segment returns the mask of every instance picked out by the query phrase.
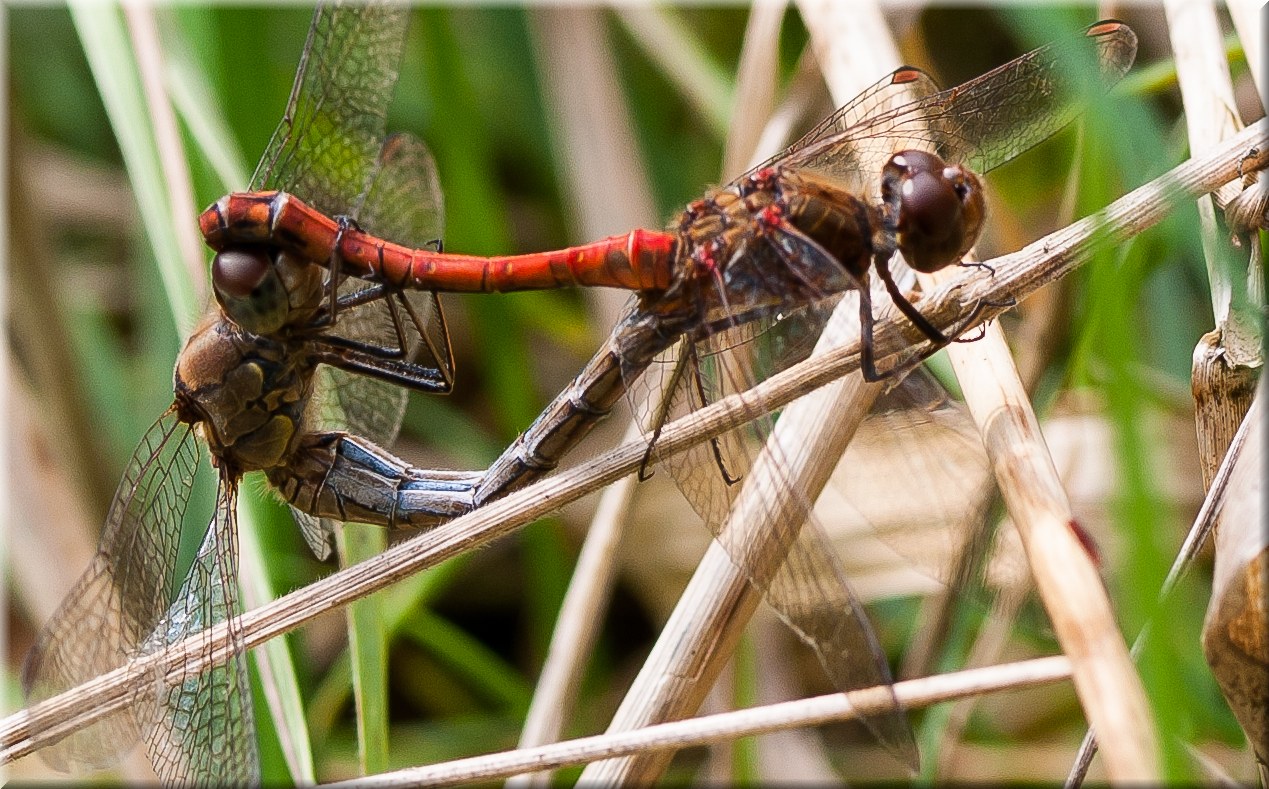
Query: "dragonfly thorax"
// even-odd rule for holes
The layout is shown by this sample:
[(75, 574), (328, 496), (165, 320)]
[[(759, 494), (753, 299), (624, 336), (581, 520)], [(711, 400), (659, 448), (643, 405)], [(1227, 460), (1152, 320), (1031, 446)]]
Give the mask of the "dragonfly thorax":
[(874, 235), (881, 230), (880, 213), (863, 200), (832, 182), (808, 172), (781, 170), (771, 187), (783, 205), (782, 212), (784, 220), (824, 250), (846, 270), (857, 276), (867, 271), (874, 249)]
[(235, 472), (269, 469), (283, 463), (289, 457), (302, 430), (302, 418), (312, 390), (314, 362), (290, 344), (252, 334), (213, 312), (193, 333), (178, 358), (174, 376), (177, 409), (184, 421), (197, 424), (217, 461), (229, 464)]
[[(790, 258), (804, 260), (811, 265), (823, 265), (830, 276), (818, 282), (827, 291), (841, 288), (846, 280), (832, 274), (839, 266), (857, 276), (868, 270), (874, 246), (874, 235), (882, 230), (880, 211), (826, 179), (807, 173), (775, 167), (762, 169), (705, 199), (691, 205), (682, 219), (679, 230), (682, 245), (698, 272), (721, 270), (727, 283), (735, 277), (752, 279), (756, 274), (753, 265), (735, 266), (731, 263), (746, 260), (759, 262), (764, 282), (759, 290), (780, 294), (780, 299), (793, 299), (810, 284), (789, 262)], [(750, 286), (752, 282), (735, 282), (738, 292)], [(803, 293), (812, 298), (823, 293)]]

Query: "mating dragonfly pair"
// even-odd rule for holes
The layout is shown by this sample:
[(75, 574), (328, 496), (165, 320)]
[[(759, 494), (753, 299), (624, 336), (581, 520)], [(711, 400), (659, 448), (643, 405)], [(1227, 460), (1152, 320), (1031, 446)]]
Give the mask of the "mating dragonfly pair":
[[(39, 701), (235, 616), (235, 496), (243, 474), (261, 470), (291, 506), (310, 547), (325, 559), (339, 520), (414, 527), (435, 526), (547, 473), (641, 376), (678, 348), (662, 403), (643, 410), (653, 435), (670, 412), (750, 387), (754, 377), (790, 360), (766, 340), (745, 345), (759, 357), (752, 366), (713, 363), (717, 349), (737, 349), (775, 323), (784, 336), (817, 334), (835, 297), (850, 289), (859, 292), (864, 375), (881, 377), (871, 353), (870, 278), (874, 270), (895, 304), (930, 341), (922, 357), (966, 328), (940, 333), (904, 296), (888, 267), (897, 251), (912, 268), (930, 272), (958, 262), (979, 236), (985, 212), (979, 176), (1056, 132), (1075, 116), (1074, 96), (1110, 86), (1127, 71), (1135, 55), (1136, 36), (1120, 22), (1100, 22), (1075, 41), (1041, 48), (952, 90), (940, 92), (919, 69), (900, 68), (827, 118), (786, 151), (692, 205), (665, 231), (639, 231), (552, 253), (480, 259), (439, 250), (443, 214), (434, 164), (421, 142), (385, 132), (385, 117), (404, 44), (405, 10), (373, 5), (317, 10), (287, 110), (246, 192), (227, 196), (200, 216), (201, 231), (216, 253), (211, 272), (217, 304), (195, 330), (175, 365), (175, 403), (146, 434), (124, 473), (93, 564), (42, 632), (24, 674), (31, 702)], [(437, 291), (490, 291), (604, 285), (636, 292), (632, 306), (582, 373), (485, 473), (452, 473), (414, 469), (385, 451), (400, 425), (407, 391), (448, 392), (454, 371)], [(134, 701), (131, 707), (47, 750), (50, 760), (69, 770), (110, 764), (140, 736), (164, 780), (250, 781), (259, 777), (244, 659), (242, 654)], [(784, 566), (769, 579), (733, 555), (785, 620), (815, 649), (831, 679), (843, 690), (889, 683), (887, 667), (859, 605), (828, 611), (815, 601), (848, 599), (836, 557), (811, 528), (796, 541)], [(761, 433), (737, 430), (666, 464), (716, 534)], [(190, 573), (177, 577), (179, 534), (201, 454), (201, 435), (221, 476), (216, 508)], [(898, 704), (867, 721), (881, 741), (901, 754), (916, 752)]]

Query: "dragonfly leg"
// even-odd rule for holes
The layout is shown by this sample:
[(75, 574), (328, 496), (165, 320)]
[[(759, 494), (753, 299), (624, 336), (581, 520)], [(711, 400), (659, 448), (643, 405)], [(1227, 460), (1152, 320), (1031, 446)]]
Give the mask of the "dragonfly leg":
[(885, 378), (886, 374), (879, 373), (875, 365), (873, 331), (873, 319), (870, 289), (866, 275), (857, 278), (856, 287), (859, 294), (859, 316), (861, 333), (860, 342), (860, 365), (861, 373), (865, 381), (876, 382)]
[[(392, 292), (387, 285), (380, 283), (352, 292), (339, 295), (337, 300), (339, 309), (347, 309), (388, 297)], [(312, 328), (321, 328), (329, 323), (323, 314), (320, 325), (314, 324)]]
[(339, 432), (325, 432), (306, 435), (287, 466), (271, 469), (266, 473), (270, 481), (291, 505), (313, 516), (370, 523), (391, 527), (430, 527), (466, 513), (474, 508), (474, 492), (483, 475), (477, 472), (420, 471), (364, 439)]
[[(702, 407), (709, 405), (709, 400), (706, 394), (700, 370), (699, 360), (695, 343), (689, 343), (687, 352), (694, 386)], [(716, 435), (709, 440), (714, 460), (723, 480), (729, 486), (736, 484), (740, 478), (731, 475), (726, 466), (722, 453), (719, 439)]]
[(659, 438), (665, 421), (658, 421), (648, 442), (642, 458), (640, 464), (637, 474), (638, 481), (642, 483), (647, 481), (653, 476), (654, 472), (650, 469), (653, 459), (654, 449)]
[(328, 282), (328, 306), (324, 314), (315, 323), (315, 328), (324, 328), (335, 324), (340, 307), (345, 306), (346, 302), (340, 298), (338, 291), (342, 276), (342, 256), (340, 252), (344, 235), (350, 230), (360, 230), (359, 226), (352, 217), (345, 215), (338, 215), (334, 217), (338, 227), (327, 267), (329, 271)]
[(985, 337), (986, 328), (986, 324), (980, 324), (977, 328), (977, 332), (972, 336), (962, 336), (956, 337), (953, 341), (957, 343), (970, 343), (979, 341)]
[[(679, 383), (690, 366), (696, 395), (702, 406), (709, 404), (701, 376), (695, 341), (688, 337), (684, 350), (680, 353), (669, 381), (664, 387), (664, 394), (652, 420), (654, 427), (643, 456), (638, 473), (639, 482), (645, 482), (654, 475), (650, 468), (656, 446), (672, 405), (673, 393), (678, 390)], [(741, 479), (730, 474), (724, 461), (718, 437), (713, 437), (709, 441), (716, 466), (727, 486), (733, 485)]]
[(874, 264), (892, 300), (899, 309), (930, 341), (939, 346), (948, 344), (949, 338), (927, 321), (920, 312), (905, 296), (900, 290), (894, 280), (889, 270), (887, 257), (882, 254), (874, 255)]
[[(984, 299), (978, 301), (963, 322), (960, 329), (956, 330), (953, 336), (968, 329), (977, 319), (986, 307), (1005, 309), (1015, 306), (1017, 301), (1010, 297), (1007, 301), (999, 302)], [(979, 341), (985, 334), (985, 325), (981, 325), (977, 336), (967, 338), (958, 337), (953, 341), (963, 343)]]
[(984, 262), (973, 260), (962, 260), (958, 265), (962, 268), (976, 268), (986, 270), (989, 275), (994, 277), (995, 273), (995, 268)]

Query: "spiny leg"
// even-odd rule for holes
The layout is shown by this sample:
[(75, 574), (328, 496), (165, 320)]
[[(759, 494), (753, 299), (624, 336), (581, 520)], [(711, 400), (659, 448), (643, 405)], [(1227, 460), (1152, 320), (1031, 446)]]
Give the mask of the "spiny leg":
[[(687, 355), (691, 367), (694, 386), (702, 407), (710, 405), (705, 389), (700, 370), (699, 357), (694, 343), (689, 343)], [(715, 463), (725, 483), (730, 486), (739, 481), (740, 477), (733, 477), (729, 472), (724, 461), (718, 435), (710, 438), (710, 444)]]
[(899, 309), (929, 340), (937, 345), (946, 345), (950, 339), (932, 325), (902, 293), (895, 282), (889, 270), (887, 256), (878, 253), (874, 258), (874, 265), (892, 300)]
[(866, 273), (862, 276), (856, 277), (852, 274), (859, 297), (860, 343), (860, 370), (865, 381), (874, 382), (882, 380), (885, 376), (878, 371), (875, 365), (873, 331), (873, 320), (870, 289)]
[(338, 229), (330, 260), (329, 291), (329, 319), (332, 325), (336, 321), (339, 301), (338, 293), (342, 272), (342, 256), (340, 252), (341, 243), (346, 232), (357, 227), (355, 222), (351, 217), (342, 215), (337, 217)]
[[(673, 393), (677, 388), (686, 364), (686, 351), (676, 358), (669, 382), (662, 388), (659, 402), (652, 420), (654, 427), (641, 461), (638, 473), (639, 482), (644, 482), (651, 478), (652, 474), (650, 468), (655, 447), (668, 418), (673, 399)], [(690, 339), (684, 338), (683, 342), (691, 343)]]

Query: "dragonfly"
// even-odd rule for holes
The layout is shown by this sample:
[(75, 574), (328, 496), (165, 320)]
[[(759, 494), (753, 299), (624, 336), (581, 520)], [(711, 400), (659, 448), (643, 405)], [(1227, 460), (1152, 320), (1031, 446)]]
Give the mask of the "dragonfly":
[[(969, 165), (938, 165), (913, 143), (986, 171), (1056, 131), (1073, 113), (1037, 97), (1065, 84), (1059, 65), (1075, 53), (1045, 48), (942, 95), (922, 71), (901, 69), (833, 115), (783, 154), (688, 208), (671, 232), (641, 231), (553, 254), (485, 259), (440, 252), (438, 191), (420, 145), (407, 138), (384, 138), (382, 117), (364, 113), (388, 105), (403, 21), (394, 11), (319, 8), (285, 117), (247, 192), (226, 196), (200, 216), (200, 226), (214, 251), (212, 278), (218, 304), (181, 353), (176, 372), (177, 403), (143, 439), (116, 497), (97, 559), (38, 641), (25, 678), (35, 701), (232, 616), (234, 497), (240, 474), (260, 469), (296, 509), (297, 520), (318, 556), (328, 555), (334, 520), (356, 520), (392, 526), (432, 526), (545, 474), (666, 350), (679, 343), (688, 348), (692, 370), (673, 376), (688, 401), (705, 399), (713, 351), (759, 323), (862, 285), (870, 264), (887, 280), (886, 256), (898, 248), (930, 267), (971, 245), (981, 219), (980, 185)], [(514, 290), (575, 284), (608, 285), (636, 291), (635, 304), (582, 374), (485, 474), (412, 469), (382, 449), (400, 421), (385, 385), (444, 392), (453, 376), (443, 319), (432, 291)], [(99, 765), (127, 742), (143, 735), (162, 777), (254, 776), (241, 658), (135, 705), (100, 730), (62, 744), (61, 763)], [(884, 684), (890, 679), (869, 625), (847, 590), (824, 588), (825, 579), (841, 579), (834, 556), (812, 533), (799, 541), (783, 571), (766, 588), (768, 600), (820, 654), (831, 678), (843, 689)], [(198, 455), (195, 436), (203, 436), (222, 477), (217, 507), (193, 570), (174, 592), (173, 523), (181, 521)], [(903, 185), (929, 178), (950, 183), (972, 221), (951, 221), (959, 240), (933, 239)], [(1082, 48), (1097, 56), (1109, 83), (1132, 63), (1132, 31), (1110, 22), (1092, 28)], [(912, 748), (899, 705), (870, 721), (881, 740), (901, 752)], [(699, 508), (712, 512), (724, 497), (690, 479), (692, 465), (671, 467)], [(249, 381), (262, 408), (240, 442), (242, 392)], [(847, 600), (832, 622), (811, 614), (807, 599)], [(98, 623), (111, 637), (85, 644), (84, 621)], [(310, 430), (314, 410), (335, 430)], [(328, 141), (332, 131), (351, 136), (353, 146)], [(887, 171), (881, 203), (870, 200)], [(1016, 97), (1017, 84), (1040, 86)], [(318, 403), (338, 403), (334, 416)]]
[[(219, 255), (210, 273), (217, 301), (194, 330), (176, 361), (173, 405), (150, 427), (127, 464), (91, 565), (41, 632), (23, 668), (28, 701), (38, 702), (227, 619), (236, 640), (236, 501), (243, 474), (286, 464), (299, 449), (328, 435), (348, 432), (381, 446), (393, 441), (402, 419), (408, 390), (445, 393), (451, 388), (453, 366), (443, 314), (433, 292), (388, 290), (362, 280), (334, 277), (329, 267), (284, 252), (266, 259), (250, 254)], [(251, 189), (290, 189), (305, 194), (312, 205), (406, 244), (438, 243), (444, 221), (435, 164), (422, 142), (405, 135), (385, 135), (385, 114), (405, 40), (406, 10), (379, 5), (360, 8), (320, 7), (315, 15), (285, 114), (251, 180)], [(239, 648), (232, 660), (186, 676), (167, 689), (137, 694), (130, 707), (41, 751), (47, 762), (69, 773), (107, 767), (143, 739), (156, 773), (165, 783), (251, 784), (260, 778), (245, 658)], [(220, 480), (211, 516), (187, 511), (202, 456), (202, 441)], [(294, 517), (318, 558), (330, 555), (336, 522), (297, 510)], [(189, 571), (183, 573), (178, 553), (187, 516), (206, 529)]]
[[(868, 381), (882, 379), (871, 355), (870, 269), (875, 270), (897, 308), (936, 346), (949, 342), (900, 291), (888, 265), (896, 250), (909, 267), (928, 274), (959, 263), (979, 236), (985, 214), (982, 183), (977, 174), (989, 171), (1051, 136), (1076, 116), (1070, 94), (1116, 83), (1135, 59), (1136, 35), (1122, 22), (1107, 20), (1089, 26), (1082, 41), (1040, 48), (956, 88), (940, 92), (934, 80), (919, 68), (900, 68), (827, 117), (791, 147), (690, 206), (664, 231), (640, 229), (587, 244), (549, 252), (483, 257), (407, 247), (345, 225), (284, 191), (229, 194), (199, 217), (204, 238), (214, 250), (267, 241), (311, 259), (336, 260), (345, 272), (396, 288), (459, 292), (498, 292), (578, 286), (614, 287), (655, 296), (643, 311), (666, 323), (705, 324), (713, 290), (731, 290), (756, 312), (848, 287), (861, 293), (860, 315), (864, 337), (861, 366)], [(819, 281), (775, 280), (796, 261), (812, 257), (832, 260)], [(1090, 61), (1099, 67), (1094, 76), (1066, 69)], [(732, 283), (750, 270), (759, 271), (748, 281)]]
[[(632, 305), (587, 366), (469, 490), (454, 493), (476, 507), (546, 474), (644, 376), (665, 382), (658, 405), (637, 404), (655, 447), (657, 431), (670, 415), (752, 386), (760, 378), (795, 361), (807, 338), (817, 336), (838, 296), (858, 292), (862, 374), (871, 380), (900, 376), (973, 323), (974, 315), (946, 335), (928, 322), (903, 293), (889, 267), (897, 256), (918, 271), (933, 272), (961, 262), (981, 232), (985, 213), (981, 175), (1055, 134), (1078, 114), (1077, 95), (1108, 89), (1126, 73), (1135, 58), (1136, 36), (1125, 24), (1109, 19), (1090, 26), (1082, 37), (1038, 49), (945, 92), (923, 71), (905, 66), (889, 75), (824, 120), (786, 150), (689, 206), (664, 232), (642, 229), (558, 251), (483, 258), (397, 244), (315, 210), (297, 194), (273, 191), (230, 194), (206, 210), (199, 221), (207, 243), (225, 255), (243, 245), (270, 245), (392, 290), (488, 292), (579, 286), (607, 286), (635, 291)], [(803, 529), (774, 577), (755, 567), (739, 547), (730, 547), (733, 559), (791, 628), (816, 651), (827, 674), (841, 690), (889, 684), (889, 674), (867, 619), (846, 586), (840, 563), (814, 528)], [(362, 519), (391, 526), (429, 526), (440, 507), (426, 471), (410, 470), (348, 437), (309, 457), (312, 463), (272, 469), (269, 478), (291, 501), (327, 518), (353, 511)], [(721, 542), (735, 483), (744, 476), (772, 421), (767, 418), (748, 434), (737, 431), (710, 442), (706, 451), (665, 460), (671, 473)], [(915, 358), (882, 372), (871, 355), (873, 271), (896, 306), (930, 341)], [(910, 763), (916, 750), (898, 704), (867, 722), (875, 736)], [(392, 497), (359, 483), (370, 477), (394, 480)], [(727, 361), (737, 349), (749, 355), (739, 366)]]

